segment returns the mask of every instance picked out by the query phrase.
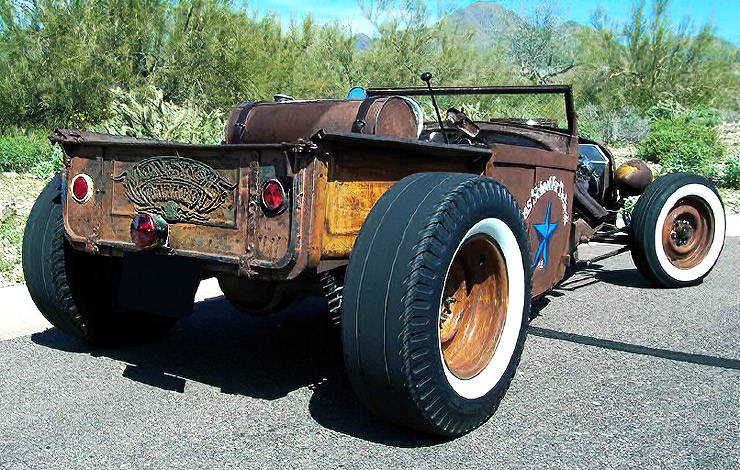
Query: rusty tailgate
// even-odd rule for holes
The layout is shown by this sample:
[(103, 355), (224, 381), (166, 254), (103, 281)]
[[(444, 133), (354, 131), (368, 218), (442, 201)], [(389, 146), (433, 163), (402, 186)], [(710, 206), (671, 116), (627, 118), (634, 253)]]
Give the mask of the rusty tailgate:
[(257, 193), (260, 183), (270, 178), (282, 178), (291, 194), (293, 182), (300, 186), (301, 178), (294, 173), (289, 156), (291, 149), (281, 144), (200, 146), (133, 139), (127, 141), (99, 134), (86, 133), (74, 140), (67, 134), (59, 139), (65, 150), (65, 180), (68, 185), (73, 176), (82, 173), (89, 175), (94, 183), (94, 196), (85, 203), (77, 203), (67, 189), (64, 199), (65, 230), (70, 241), (90, 252), (106, 254), (136, 250), (130, 238), (130, 225), (133, 216), (139, 211), (153, 212), (163, 217), (169, 225), (169, 241), (163, 252), (200, 258), (217, 263), (232, 263), (237, 270), (247, 273), (254, 267), (285, 268), (290, 264), (292, 253), (294, 211), (292, 206), (277, 214), (266, 214), (259, 209)]

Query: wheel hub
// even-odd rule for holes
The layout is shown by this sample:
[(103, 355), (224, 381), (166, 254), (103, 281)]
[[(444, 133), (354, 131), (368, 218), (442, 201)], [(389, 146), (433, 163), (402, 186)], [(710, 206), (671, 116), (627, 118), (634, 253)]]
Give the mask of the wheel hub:
[(476, 235), (465, 242), (459, 250), (449, 270), (439, 313), (439, 339), (444, 362), (452, 373), (460, 379), (469, 379), (479, 374), (489, 363), (493, 357), (503, 329), (508, 303), (508, 279), (505, 260), (500, 248), (493, 239), (484, 235)]
[(694, 197), (685, 197), (676, 202), (667, 215), (663, 223), (662, 234), (662, 242), (664, 251), (669, 261), (675, 266), (682, 269), (689, 269), (697, 265), (706, 257), (714, 237), (713, 222), (710, 209), (701, 199)]
[(670, 234), (671, 238), (677, 246), (683, 246), (687, 245), (694, 235), (695, 229), (690, 220), (684, 219), (677, 219), (673, 225), (673, 229)]

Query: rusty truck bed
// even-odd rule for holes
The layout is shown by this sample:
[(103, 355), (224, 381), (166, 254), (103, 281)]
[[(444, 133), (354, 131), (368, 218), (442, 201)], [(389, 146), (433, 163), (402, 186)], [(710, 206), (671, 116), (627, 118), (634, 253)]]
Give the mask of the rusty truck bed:
[(93, 178), (95, 186), (93, 204), (77, 204), (65, 191), (64, 212), (66, 234), (72, 243), (84, 246), (87, 251), (114, 255), (136, 249), (129, 234), (131, 220), (138, 210), (156, 210), (168, 219), (170, 231), (167, 253), (200, 258), (215, 265), (226, 264), (245, 271), (260, 267), (282, 270), (290, 264), (295, 245), (300, 236), (290, 227), (300, 228), (303, 212), (290, 209), (269, 218), (255, 209), (255, 188), (261, 178), (280, 172), (293, 180), (294, 207), (310, 203), (313, 173), (305, 168), (295, 168), (288, 158), (295, 146), (279, 144), (200, 146), (61, 130), (51, 139), (63, 145), (65, 152), (65, 172), (69, 174), (85, 173)]
[[(308, 269), (317, 270), (348, 260), (356, 236), (367, 214), (380, 196), (393, 184), (409, 174), (426, 171), (484, 172), (491, 150), (359, 135), (319, 133), (310, 141), (272, 144), (237, 144), (205, 146), (64, 130), (57, 130), (51, 141), (61, 144), (65, 152), (64, 170), (66, 175), (88, 174), (94, 182), (94, 195), (87, 204), (76, 203), (65, 187), (63, 205), (66, 234), (72, 244), (91, 253), (119, 256), (128, 251), (138, 251), (130, 236), (131, 221), (138, 211), (153, 211), (163, 216), (169, 224), (168, 244), (159, 253), (200, 258), (209, 269), (233, 271), (241, 276), (291, 279)], [(274, 214), (261, 210), (259, 199), (261, 183), (271, 178), (280, 178), (288, 195), (289, 203), (285, 210)]]
[[(358, 134), (320, 131), (310, 139), (289, 143), (202, 146), (61, 130), (51, 138), (65, 149), (65, 174), (89, 174), (95, 182), (94, 198), (82, 205), (65, 192), (64, 217), (68, 239), (79, 248), (105, 255), (121, 256), (124, 252), (138, 250), (129, 235), (132, 218), (140, 211), (156, 212), (168, 221), (169, 242), (156, 252), (199, 258), (206, 270), (231, 272), (240, 276), (264, 279), (293, 279), (305, 272), (320, 272), (347, 262), (358, 233), (373, 205), (393, 184), (410, 174), (424, 172), (455, 172), (487, 175), (506, 185), (518, 202), (530, 231), (530, 250), (537, 253), (539, 239), (531, 227), (545, 219), (549, 206), (564, 228), (554, 235), (549, 246), (556, 263), (533, 273), (533, 294), (543, 294), (563, 277), (573, 242), (571, 223), (574, 178), (578, 152), (578, 137), (554, 131), (531, 130), (524, 136), (532, 142), (526, 145), (493, 142), (487, 147), (472, 147)], [(279, 180), (287, 195), (287, 206), (279, 212), (265, 211), (260, 199), (262, 184), (271, 179)], [(508, 128), (490, 124), (494, 133), (510, 135)], [(536, 204), (544, 196), (549, 204)]]

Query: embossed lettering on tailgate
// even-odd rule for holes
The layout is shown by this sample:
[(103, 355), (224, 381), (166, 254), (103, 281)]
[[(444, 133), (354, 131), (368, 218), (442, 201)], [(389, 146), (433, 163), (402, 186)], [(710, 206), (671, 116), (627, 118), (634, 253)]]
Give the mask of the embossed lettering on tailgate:
[(113, 215), (130, 217), (138, 211), (152, 212), (162, 216), (168, 223), (188, 223), (231, 228), (236, 227), (237, 197), (237, 188), (239, 180), (238, 158), (216, 157), (198, 160), (174, 155), (152, 156), (135, 162), (129, 161), (115, 161), (113, 168), (113, 194), (111, 211)]

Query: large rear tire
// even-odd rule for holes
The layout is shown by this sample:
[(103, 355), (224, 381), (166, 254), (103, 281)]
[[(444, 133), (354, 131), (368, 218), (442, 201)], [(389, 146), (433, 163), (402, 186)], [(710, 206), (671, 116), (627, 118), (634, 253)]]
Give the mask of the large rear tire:
[(57, 175), (46, 187), (36, 201), (29, 216), (25, 230), (22, 251), (22, 264), (27, 287), (35, 304), (46, 319), (56, 327), (69, 334), (98, 345), (119, 345), (143, 341), (159, 337), (171, 328), (178, 319), (139, 312), (120, 312), (114, 307), (117, 297), (121, 264), (119, 259), (88, 255), (74, 250), (66, 240), (63, 227), (61, 196), (61, 178)]
[(639, 271), (647, 278), (664, 287), (683, 287), (700, 283), (716, 264), (724, 245), (726, 220), (723, 204), (715, 186), (703, 177), (687, 173), (673, 173), (660, 178), (650, 185), (639, 199), (632, 214), (631, 245), (632, 258)]
[(443, 436), (457, 436), (473, 430), (491, 417), (507, 390), (516, 370), (524, 344), (530, 308), (531, 272), (526, 231), (518, 206), (509, 192), (495, 180), (473, 175), (442, 173), (410, 175), (392, 187), (375, 205), (366, 220), (356, 241), (346, 274), (342, 307), (342, 334), (345, 362), (350, 380), (358, 396), (373, 412), (395, 423)]

